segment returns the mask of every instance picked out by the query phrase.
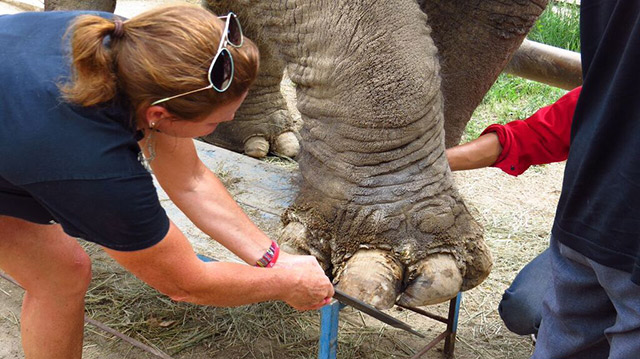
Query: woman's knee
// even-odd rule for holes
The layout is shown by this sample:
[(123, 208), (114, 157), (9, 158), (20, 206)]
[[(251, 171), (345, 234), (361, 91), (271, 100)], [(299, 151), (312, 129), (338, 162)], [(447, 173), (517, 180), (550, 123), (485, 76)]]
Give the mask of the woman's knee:
[(40, 296), (44, 295), (49, 296), (54, 295), (60, 297), (69, 297), (84, 296), (89, 286), (92, 275), (91, 262), (90, 257), (79, 247), (70, 251), (66, 260), (58, 262), (55, 270), (48, 275), (38, 278), (29, 279), (24, 289), (32, 295)]
[(91, 279), (91, 261), (89, 257), (77, 241), (64, 233), (59, 225), (39, 225), (9, 217), (0, 217), (0, 253), (0, 267), (11, 276), (32, 295), (37, 296), (55, 295), (64, 297), (85, 294)]
[(77, 247), (70, 256), (70, 259), (65, 270), (69, 277), (65, 277), (70, 289), (78, 294), (85, 294), (90, 284), (92, 276), (92, 271), (91, 260), (87, 253), (80, 247)]

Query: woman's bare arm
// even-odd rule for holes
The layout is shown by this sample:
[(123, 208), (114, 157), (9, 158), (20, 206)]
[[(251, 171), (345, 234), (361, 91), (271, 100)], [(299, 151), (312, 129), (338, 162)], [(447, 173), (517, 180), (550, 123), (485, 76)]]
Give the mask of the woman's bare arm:
[(126, 252), (104, 249), (109, 255), (124, 267), (146, 283), (175, 300), (207, 305), (222, 306), (235, 306), (271, 300), (282, 300), (298, 310), (316, 309), (327, 303), (326, 298), (333, 296), (333, 287), (315, 260), (306, 261), (295, 267), (284, 269), (271, 268), (267, 269), (236, 263), (214, 262), (203, 262), (197, 258), (189, 242), (172, 222), (167, 236), (160, 242), (152, 247), (137, 251)]
[(242, 210), (228, 192), (222, 183), (199, 159), (192, 139), (172, 137), (158, 133), (156, 137), (156, 157), (151, 164), (158, 181), (174, 203), (195, 225), (249, 264), (254, 264), (269, 248), (271, 241), (250, 219)]

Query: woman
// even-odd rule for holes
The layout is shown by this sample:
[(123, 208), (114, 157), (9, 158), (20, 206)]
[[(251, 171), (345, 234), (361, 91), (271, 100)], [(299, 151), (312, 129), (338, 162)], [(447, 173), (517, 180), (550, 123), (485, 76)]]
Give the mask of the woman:
[[(0, 16), (0, 83), (0, 245), (0, 268), (18, 281), (26, 290), (22, 309), (21, 332), (26, 358), (80, 358), (82, 349), (84, 298), (91, 276), (90, 259), (73, 237), (99, 243), (111, 257), (142, 280), (173, 299), (206, 305), (233, 306), (269, 300), (283, 300), (298, 310), (316, 309), (329, 302), (334, 288), (313, 257), (281, 254), (278, 247), (247, 218), (218, 180), (198, 159), (192, 138), (211, 133), (219, 123), (232, 120), (257, 72), (258, 52), (252, 41), (243, 38), (238, 20), (233, 13), (220, 18), (199, 7), (179, 5), (152, 10), (125, 21), (106, 13), (53, 12)], [(204, 263), (197, 258), (185, 236), (167, 217), (159, 203), (152, 180), (144, 165), (148, 165), (174, 203), (202, 230), (251, 265), (231, 263)]]

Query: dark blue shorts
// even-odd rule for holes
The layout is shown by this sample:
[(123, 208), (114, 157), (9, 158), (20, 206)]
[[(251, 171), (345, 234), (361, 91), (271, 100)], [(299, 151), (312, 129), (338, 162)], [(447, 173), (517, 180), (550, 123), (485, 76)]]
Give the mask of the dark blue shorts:
[(74, 180), (42, 182), (19, 186), (14, 185), (0, 176), (0, 215), (9, 216), (40, 224), (50, 224), (59, 223), (68, 235), (93, 242), (114, 250), (129, 251), (147, 248), (161, 241), (167, 234), (169, 227), (169, 221), (164, 210), (160, 204), (150, 175), (139, 175), (126, 178), (116, 178), (93, 180)]

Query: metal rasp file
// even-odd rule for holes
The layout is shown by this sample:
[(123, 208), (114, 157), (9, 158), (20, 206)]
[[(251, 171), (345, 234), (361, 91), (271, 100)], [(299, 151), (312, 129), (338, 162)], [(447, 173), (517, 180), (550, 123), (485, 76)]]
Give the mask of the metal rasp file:
[(412, 329), (410, 325), (395, 318), (368, 304), (358, 299), (348, 295), (342, 291), (334, 287), (335, 293), (333, 297), (334, 298), (347, 306), (348, 305), (369, 315), (379, 320), (396, 328), (401, 329), (418, 336), (424, 339), (424, 335)]

